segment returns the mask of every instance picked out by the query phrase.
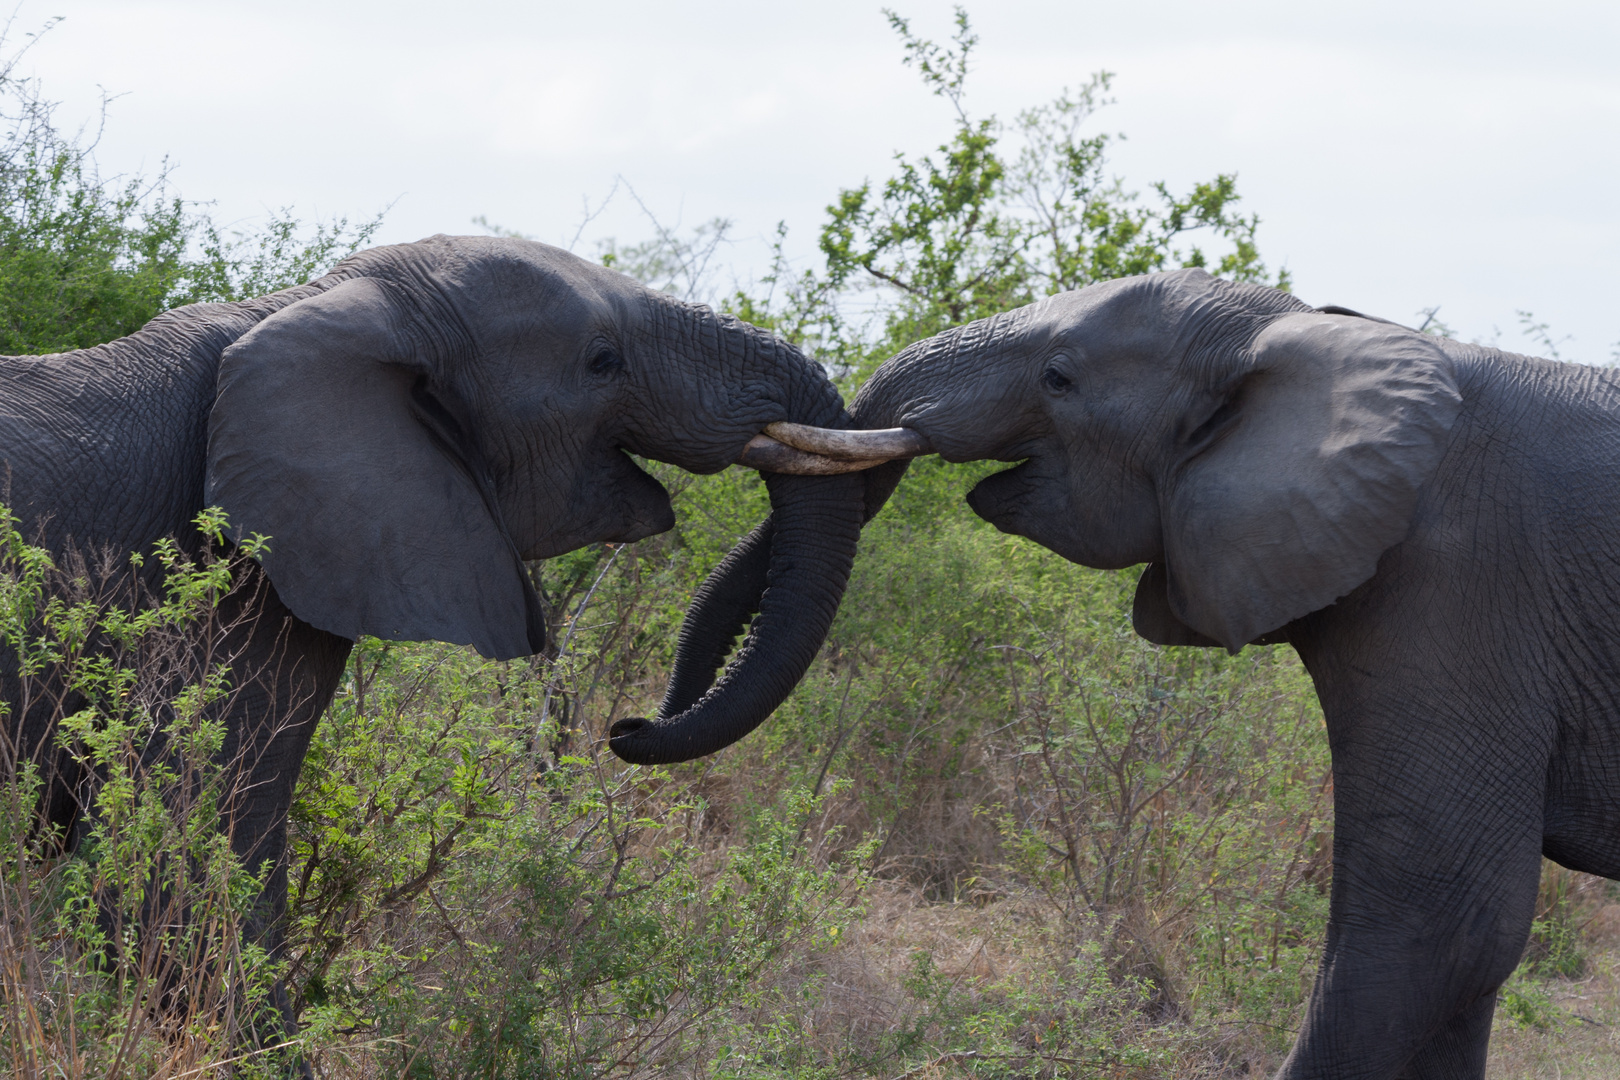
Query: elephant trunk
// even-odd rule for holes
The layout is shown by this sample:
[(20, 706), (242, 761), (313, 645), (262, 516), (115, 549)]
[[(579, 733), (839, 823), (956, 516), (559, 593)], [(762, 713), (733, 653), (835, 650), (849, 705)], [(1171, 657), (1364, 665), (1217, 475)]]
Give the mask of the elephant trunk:
[[(751, 732), (787, 698), (816, 656), (832, 622), (848, 580), (863, 519), (865, 485), (861, 475), (803, 476), (766, 474), (773, 513), (728, 556), (699, 593), (683, 627), (675, 671), (658, 717), (619, 720), (609, 732), (612, 752), (630, 763), (657, 764), (685, 761), (721, 750)], [(757, 600), (757, 612), (738, 656), (717, 683), (708, 684)]]
[[(647, 764), (680, 762), (718, 751), (752, 731), (787, 697), (813, 661), (831, 625), (848, 580), (863, 519), (863, 474), (797, 475), (765, 471), (773, 512), (719, 564), (696, 594), (682, 627), (673, 674), (657, 717), (620, 720), (610, 731), (610, 748), (625, 761)], [(723, 343), (745, 370), (782, 379), (785, 412), (797, 423), (833, 428), (849, 426), (841, 399), (820, 368), (791, 345), (733, 319), (715, 317), (705, 336)], [(734, 661), (717, 683), (715, 674), (752, 616), (749, 634)]]
[[(682, 713), (707, 693), (736, 640), (760, 606), (772, 564), (773, 515), (769, 515), (718, 564), (697, 591), (683, 622), (674, 667), (659, 716), (668, 717)], [(906, 471), (910, 459), (899, 459), (861, 472), (863, 487), (862, 525), (873, 518), (882, 508)]]
[[(1016, 446), (1017, 421), (1024, 413), (1016, 398), (1022, 391), (1019, 381), (1003, 377), (999, 367), (1004, 359), (1028, 352), (1023, 337), (1039, 305), (1033, 305), (959, 326), (910, 345), (881, 364), (859, 390), (849, 411), (856, 429), (906, 430), (917, 442), (916, 454), (936, 453), (947, 461), (960, 462), (990, 458), (1017, 460), (1003, 455)], [(880, 511), (905, 474), (909, 462), (901, 457), (868, 470), (865, 496), (867, 520)], [(1010, 426), (1004, 418), (1016, 418)]]
[[(959, 329), (916, 343), (883, 363), (861, 388), (849, 409), (854, 426), (861, 429), (903, 429), (914, 431), (918, 418), (910, 415), (912, 402), (923, 396), (919, 382), (953, 371), (956, 357), (961, 350), (961, 333)], [(882, 509), (905, 475), (911, 459), (901, 457), (865, 471), (865, 520), (870, 520)], [(931, 453), (940, 450), (928, 432), (917, 432), (917, 437)]]
[[(911, 456), (937, 450), (930, 433), (914, 429), (910, 403), (919, 400), (918, 379), (966, 383), (961, 365), (991, 340), (1008, 336), (1016, 320), (1000, 317), (949, 332), (907, 349), (883, 365), (862, 390), (852, 410), (856, 429), (890, 429), (851, 437), (794, 424), (774, 425), (767, 431), (788, 445), (768, 445), (772, 439), (755, 440), (768, 456), (743, 461), (765, 470), (790, 468), (805, 475), (765, 471), (774, 512), (718, 565), (696, 595), (683, 625), (674, 672), (657, 718), (620, 720), (610, 732), (610, 748), (628, 762), (654, 764), (686, 760), (717, 751), (752, 731), (786, 698), (815, 657), (831, 623), (847, 581), (861, 526), (879, 512), (904, 476)], [(896, 458), (852, 474), (830, 475), (831, 469), (802, 461), (806, 454), (837, 454), (857, 461), (864, 446)], [(815, 425), (847, 424), (834, 394), (830, 400), (816, 400), (804, 422)], [(757, 609), (749, 635), (735, 662), (717, 684), (712, 680), (743, 626)], [(812, 380), (824, 399), (832, 387), (819, 378)], [(980, 454), (970, 452), (947, 456), (961, 461)]]
[(725, 659), (753, 615), (757, 612), (769, 580), (773, 518), (769, 515), (717, 565), (698, 589), (682, 623), (674, 668), (658, 716), (671, 717), (685, 712), (709, 691)]

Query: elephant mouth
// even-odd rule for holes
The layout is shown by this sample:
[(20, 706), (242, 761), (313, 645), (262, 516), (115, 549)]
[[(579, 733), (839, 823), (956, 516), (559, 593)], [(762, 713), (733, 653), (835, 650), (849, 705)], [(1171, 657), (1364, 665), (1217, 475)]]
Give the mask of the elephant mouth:
[(1094, 565), (1085, 558), (1089, 553), (1078, 550), (1072, 540), (1074, 514), (1067, 486), (1059, 479), (1043, 473), (1035, 460), (1027, 460), (1021, 464), (985, 477), (965, 496), (969, 506), (979, 517), (1005, 533), (1025, 537), (1073, 561)]
[(935, 452), (930, 441), (917, 431), (903, 427), (869, 430), (828, 429), (787, 422), (776, 422), (768, 425), (748, 442), (736, 459), (737, 463), (762, 471), (798, 475), (834, 475), (865, 470), (890, 461), (914, 458)]

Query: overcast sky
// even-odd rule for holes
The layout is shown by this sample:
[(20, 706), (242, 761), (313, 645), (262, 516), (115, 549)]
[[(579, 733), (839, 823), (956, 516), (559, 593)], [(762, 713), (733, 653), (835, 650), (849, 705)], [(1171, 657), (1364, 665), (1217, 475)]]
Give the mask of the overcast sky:
[[(566, 246), (579, 228), (583, 202), (598, 203), (621, 175), (664, 222), (732, 218), (741, 241), (723, 255), (745, 276), (764, 262), (764, 239), (785, 220), (792, 251), (808, 259), (826, 206), (841, 188), (890, 175), (893, 151), (926, 152), (950, 135), (951, 111), (907, 70), (877, 1), (819, 0), (814, 4), (303, 1), (22, 0), (10, 46), (54, 15), (65, 16), (24, 61), (72, 124), (93, 117), (99, 88), (116, 96), (97, 155), (105, 172), (154, 171), (167, 156), (180, 193), (214, 202), (216, 218), (247, 222), (283, 205), (304, 216), (367, 218), (390, 204), (380, 241), (477, 230), (475, 216)], [(1519, 333), (1520, 309), (1553, 326), (1566, 358), (1606, 361), (1620, 342), (1620, 11), (1614, 0), (1274, 2), (1068, 2), (1003, 0), (968, 5), (982, 42), (969, 84), (970, 108), (1008, 118), (1103, 69), (1116, 73), (1116, 104), (1098, 116), (1094, 129), (1127, 133), (1111, 161), (1132, 188), (1167, 179), (1174, 188), (1235, 171), (1245, 208), (1261, 214), (1260, 250), (1270, 264), (1288, 266), (1300, 296), (1409, 322), (1430, 306), (1461, 335), (1537, 352)], [(622, 191), (578, 244), (587, 255), (604, 235), (632, 243), (651, 229)], [(951, 29), (948, 3), (890, 0), (920, 33), (942, 41)]]

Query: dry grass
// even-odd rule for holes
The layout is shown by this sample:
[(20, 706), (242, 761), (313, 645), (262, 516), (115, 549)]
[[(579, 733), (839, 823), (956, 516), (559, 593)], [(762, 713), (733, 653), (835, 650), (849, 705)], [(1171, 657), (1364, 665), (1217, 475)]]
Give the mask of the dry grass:
[[(1055, 956), (1073, 952), (1064, 923), (1045, 898), (1027, 892), (982, 902), (931, 902), (920, 887), (880, 880), (869, 886), (863, 916), (844, 931), (838, 946), (804, 958), (792, 975), (801, 980), (818, 975), (820, 983), (814, 1006), (798, 1018), (807, 1039), (825, 1043), (875, 1043), (917, 1022), (920, 1005), (907, 988), (919, 955), (927, 955), (938, 972), (972, 1000), (1004, 997), (1020, 989), (1040, 993), (1050, 988)], [(1518, 1023), (1504, 1009), (1498, 1012), (1487, 1076), (1494, 1080), (1607, 1080), (1620, 1076), (1620, 903), (1604, 903), (1609, 884), (1601, 879), (1555, 871), (1580, 880), (1577, 902), (1587, 969), (1581, 977), (1532, 983), (1529, 988), (1550, 998), (1552, 1022), (1545, 1029)], [(1182, 1024), (1139, 1026), (1139, 1037), (1171, 1046), (1174, 1064), (1148, 1075), (1173, 1080), (1270, 1077), (1282, 1060), (1277, 1040), (1255, 1026), (1238, 1022)], [(918, 1080), (977, 1076), (974, 1057), (946, 1052), (898, 1074)]]
[(857, 1041), (878, 1033), (891, 1034), (913, 1019), (917, 1003), (904, 989), (919, 954), (927, 955), (940, 975), (973, 998), (1004, 984), (1039, 983), (1050, 973), (1054, 926), (1049, 906), (1030, 897), (1009, 898), (985, 905), (929, 902), (916, 887), (893, 882), (876, 882), (869, 888), (865, 916), (845, 933), (843, 943), (820, 962), (825, 976), (822, 998), (813, 1014), (814, 1030), (839, 1032), (841, 1036)]
[(1574, 874), (1586, 895), (1577, 900), (1583, 923), (1582, 942), (1587, 951), (1585, 971), (1580, 978), (1551, 980), (1541, 986), (1550, 996), (1554, 1021), (1544, 1028), (1523, 1026), (1499, 1010), (1493, 1034), (1488, 1076), (1492, 1080), (1607, 1080), (1620, 1076), (1620, 904), (1603, 902), (1610, 892), (1606, 880)]
[(1555, 1005), (1571, 1015), (1560, 1027), (1544, 1030), (1522, 1028), (1499, 1014), (1493, 1036), (1487, 1076), (1493, 1080), (1608, 1080), (1620, 1075), (1620, 970), (1620, 953), (1610, 952), (1596, 961), (1594, 974), (1580, 981), (1558, 981), (1551, 994)]
[[(1150, 1054), (1150, 1064), (1086, 1064), (1072, 1072), (1064, 1067), (1076, 1050), (1041, 1041), (1077, 999), (1070, 965), (1079, 953), (1084, 964), (1086, 938), (1099, 947), (1107, 942), (1094, 925), (1077, 925), (1040, 893), (1030, 890), (955, 902), (930, 900), (924, 887), (881, 878), (867, 884), (861, 917), (844, 929), (836, 946), (805, 954), (783, 978), (787, 992), (774, 1000), (809, 1002), (790, 1022), (828, 1058), (845, 1062), (837, 1076), (875, 1080), (961, 1080), (985, 1076), (985, 1067), (1012, 1064), (1014, 1075), (1247, 1080), (1271, 1075), (1282, 1058), (1276, 1034), (1242, 1021), (1189, 1021), (1185, 1016), (1155, 1018), (1124, 990), (1086, 1020), (1114, 1040)], [(1016, 1038), (1030, 1053), (967, 1049), (950, 1035), (959, 1035), (966, 1015), (994, 1016), (1021, 1014), (1024, 1032)], [(919, 960), (936, 976), (928, 1001), (917, 994)], [(1102, 948), (1091, 954), (1099, 985), (1108, 985)], [(908, 1032), (921, 1034), (905, 1053), (895, 1053), (895, 1040)], [(945, 987), (955, 1007), (938, 1008)], [(796, 993), (813, 982), (814, 994)]]

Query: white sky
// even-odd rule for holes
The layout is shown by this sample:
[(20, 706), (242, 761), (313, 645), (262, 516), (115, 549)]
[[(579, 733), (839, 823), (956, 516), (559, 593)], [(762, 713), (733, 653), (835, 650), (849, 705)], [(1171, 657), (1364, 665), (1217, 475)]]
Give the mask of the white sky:
[[(816, 4), (343, 0), (240, 3), (229, 0), (21, 0), (11, 44), (55, 14), (67, 16), (24, 61), (73, 125), (94, 115), (98, 86), (117, 96), (98, 154), (105, 172), (154, 170), (167, 155), (178, 190), (233, 222), (289, 205), (301, 216), (367, 218), (392, 201), (379, 241), (404, 241), (436, 232), (475, 232), (475, 215), (565, 245), (580, 225), (582, 200), (599, 201), (622, 175), (664, 222), (733, 218), (741, 242), (724, 255), (745, 275), (764, 264), (764, 241), (781, 219), (791, 228), (790, 251), (809, 259), (824, 209), (841, 188), (889, 176), (893, 151), (925, 152), (949, 136), (951, 111), (900, 64), (901, 48), (873, 0), (820, 0)], [(1620, 5), (1611, 0), (1361, 0), (1356, 4), (1258, 0), (1131, 2), (1000, 0), (968, 5), (982, 42), (968, 92), (972, 110), (1009, 117), (1104, 68), (1115, 72), (1117, 105), (1098, 116), (1095, 129), (1126, 132), (1111, 161), (1132, 188), (1167, 179), (1174, 189), (1233, 170), (1246, 208), (1261, 214), (1260, 249), (1271, 266), (1288, 265), (1300, 296), (1409, 322), (1430, 305), (1463, 336), (1541, 352), (1519, 335), (1518, 309), (1552, 325), (1567, 359), (1608, 360), (1620, 337)], [(630, 243), (651, 233), (635, 204), (621, 194), (584, 234), (583, 253), (608, 234)], [(943, 41), (950, 32), (950, 5), (931, 0), (889, 0), (926, 36)]]

